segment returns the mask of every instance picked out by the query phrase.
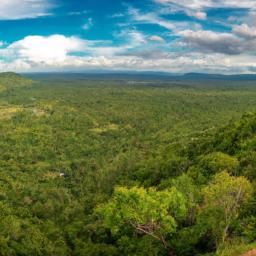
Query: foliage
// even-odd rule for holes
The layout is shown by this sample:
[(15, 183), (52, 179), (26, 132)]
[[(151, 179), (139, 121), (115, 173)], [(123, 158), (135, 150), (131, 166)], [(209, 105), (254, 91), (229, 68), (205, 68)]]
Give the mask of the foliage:
[[(147, 225), (146, 217), (151, 216), (157, 225), (151, 231), (158, 236), (162, 235), (169, 248), (175, 255), (182, 256), (200, 255), (219, 252), (239, 237), (246, 244), (252, 244), (256, 238), (255, 230), (256, 198), (255, 193), (232, 214), (232, 221), (228, 229), (226, 243), (217, 249), (215, 240), (223, 221), (217, 230), (213, 224), (223, 219), (223, 207), (218, 207), (218, 211), (211, 211), (207, 200), (214, 202), (219, 196), (226, 201), (225, 185), (221, 193), (215, 195), (211, 191), (217, 175), (223, 175), (223, 171), (228, 171), (227, 178), (233, 184), (236, 179), (243, 181), (249, 179), (255, 189), (256, 144), (255, 139), (256, 115), (252, 113), (245, 114), (241, 119), (242, 114), (255, 109), (256, 91), (254, 82), (210, 81), (206, 86), (204, 81), (136, 81), (86, 78), (75, 75), (71, 77), (52, 75), (42, 78), (35, 75), (36, 82), (12, 73), (0, 74), (0, 238), (0, 255), (7, 255), (141, 255), (165, 255), (166, 251), (160, 241), (151, 236), (136, 232), (135, 228), (121, 221), (112, 227), (112, 231), (118, 228), (118, 232), (111, 232), (106, 224), (106, 216), (103, 211), (100, 219), (94, 211), (100, 204), (102, 208), (112, 205), (134, 224)], [(115, 202), (117, 198), (134, 203), (135, 209), (129, 203), (123, 204), (121, 210)], [(109, 218), (116, 221), (116, 215), (110, 210)], [(213, 195), (206, 200), (206, 193)], [(118, 189), (123, 192), (117, 197)]]
[(246, 178), (242, 177), (232, 177), (225, 171), (215, 175), (212, 181), (209, 185), (204, 188), (202, 192), (204, 196), (204, 203), (201, 214), (199, 217), (199, 221), (203, 218), (205, 219), (204, 224), (205, 227), (210, 227), (212, 232), (216, 237), (217, 243), (224, 243), (228, 235), (229, 229), (232, 222), (236, 220), (239, 216), (239, 209), (249, 200), (252, 195), (252, 186)]
[(142, 234), (150, 236), (162, 242), (165, 248), (168, 250), (169, 246), (166, 240), (166, 236), (174, 233), (177, 227), (177, 220), (185, 217), (186, 213), (186, 205), (184, 196), (174, 188), (169, 190), (157, 191), (151, 187), (148, 191), (142, 188), (134, 187), (130, 189), (120, 187), (115, 189), (113, 197), (109, 203), (98, 209), (102, 214), (107, 227), (111, 229), (113, 233), (118, 232), (123, 226), (128, 225), (132, 226), (135, 231)]

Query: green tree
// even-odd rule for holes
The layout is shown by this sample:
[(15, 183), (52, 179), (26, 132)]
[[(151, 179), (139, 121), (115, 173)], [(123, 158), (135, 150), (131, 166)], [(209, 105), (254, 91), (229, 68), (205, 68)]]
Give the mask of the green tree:
[(239, 162), (236, 157), (220, 152), (213, 152), (205, 155), (204, 153), (197, 159), (198, 163), (195, 165), (190, 166), (188, 170), (188, 175), (194, 179), (196, 183), (201, 184), (207, 184), (210, 178), (217, 173), (227, 170), (229, 173), (236, 174), (239, 167)]
[(204, 200), (204, 204), (202, 210), (201, 218), (204, 218), (205, 222), (203, 223), (208, 223), (211, 227), (216, 239), (216, 243), (224, 243), (228, 235), (229, 228), (233, 221), (239, 217), (239, 211), (243, 204), (249, 200), (252, 195), (252, 191), (253, 191), (251, 183), (244, 177), (237, 177), (231, 176), (225, 171), (215, 175), (211, 183), (203, 189)]
[(197, 213), (199, 206), (199, 204), (202, 200), (202, 198), (200, 186), (198, 186), (194, 183), (193, 179), (186, 174), (184, 174), (174, 179), (167, 179), (163, 180), (159, 187), (162, 189), (166, 189), (172, 187), (174, 187), (183, 194), (186, 199), (187, 217), (186, 225), (191, 225), (194, 223)]
[(123, 227), (128, 225), (133, 228), (136, 233), (149, 236), (161, 242), (168, 253), (168, 255), (174, 255), (167, 240), (167, 236), (175, 233), (177, 226), (177, 221), (185, 217), (187, 211), (185, 198), (175, 187), (168, 190), (158, 191), (154, 188), (151, 188), (147, 190), (143, 188), (134, 187), (130, 189), (123, 187), (116, 188), (112, 199), (107, 203), (96, 210), (101, 213), (106, 227), (111, 229), (111, 232), (115, 234), (120, 231)]

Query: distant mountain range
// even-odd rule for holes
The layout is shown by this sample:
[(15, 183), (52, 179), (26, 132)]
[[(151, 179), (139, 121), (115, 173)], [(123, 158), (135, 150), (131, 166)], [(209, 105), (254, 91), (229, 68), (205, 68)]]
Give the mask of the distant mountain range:
[(177, 80), (244, 80), (256, 80), (256, 74), (242, 74), (228, 75), (218, 74), (196, 73), (176, 74), (161, 72), (125, 72), (119, 71), (121, 72), (105, 71), (89, 71), (87, 72), (76, 72), (42, 73), (26, 73), (22, 74), (31, 78), (56, 79), (74, 79), (74, 78), (83, 80), (84, 79), (118, 79), (116, 80), (123, 79), (141, 79), (145, 80), (149, 79)]
[(230, 75), (214, 74), (196, 73), (188, 73), (183, 75), (180, 77), (187, 79), (201, 79), (222, 80), (256, 80), (256, 74), (240, 74)]

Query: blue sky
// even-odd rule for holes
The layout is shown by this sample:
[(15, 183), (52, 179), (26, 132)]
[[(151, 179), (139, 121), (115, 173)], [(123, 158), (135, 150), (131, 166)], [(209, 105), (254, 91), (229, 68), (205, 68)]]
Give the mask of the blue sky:
[(162, 71), (174, 73), (199, 72), (222, 73), (256, 73), (256, 0), (131, 0), (124, 1), (119, 0), (1, 0), (0, 11), (0, 72), (9, 70), (21, 72), (59, 71), (122, 70), (147, 71)]

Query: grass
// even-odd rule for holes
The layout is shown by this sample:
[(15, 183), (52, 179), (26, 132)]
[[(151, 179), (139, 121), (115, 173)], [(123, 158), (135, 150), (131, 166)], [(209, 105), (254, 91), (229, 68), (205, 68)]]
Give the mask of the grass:
[(224, 247), (226, 248), (222, 250), (219, 250), (216, 254), (216, 256), (240, 256), (245, 253), (250, 252), (248, 251), (252, 250), (256, 248), (256, 243), (249, 244), (241, 243), (234, 243), (232, 244)]

